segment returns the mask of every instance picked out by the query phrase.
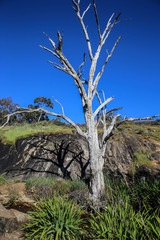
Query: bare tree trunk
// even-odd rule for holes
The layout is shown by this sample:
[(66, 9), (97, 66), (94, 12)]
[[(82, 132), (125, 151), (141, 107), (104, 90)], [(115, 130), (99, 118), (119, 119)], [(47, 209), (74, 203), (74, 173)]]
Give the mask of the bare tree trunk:
[(87, 126), (87, 137), (89, 150), (90, 168), (90, 181), (89, 194), (89, 198), (94, 205), (98, 205), (100, 200), (102, 196), (104, 196), (105, 191), (104, 180), (103, 172), (104, 158), (102, 149), (100, 149), (98, 135), (97, 129), (95, 125), (95, 122), (93, 116), (89, 114), (89, 116), (86, 120)]
[(104, 181), (103, 168), (102, 164), (103, 158), (102, 156), (97, 157), (96, 151), (93, 157), (92, 155), (92, 158), (90, 158), (91, 163), (90, 167), (91, 171), (90, 176), (90, 183), (89, 194), (89, 198), (91, 201), (93, 205), (99, 205), (100, 201), (104, 195), (105, 193), (105, 186)]

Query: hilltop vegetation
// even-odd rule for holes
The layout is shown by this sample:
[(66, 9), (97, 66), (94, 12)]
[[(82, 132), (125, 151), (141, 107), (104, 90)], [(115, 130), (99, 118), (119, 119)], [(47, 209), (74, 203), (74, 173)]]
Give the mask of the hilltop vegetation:
[[(0, 129), (0, 138), (4, 144), (14, 144), (17, 139), (25, 138), (34, 135), (42, 133), (47, 134), (61, 133), (68, 134), (73, 134), (73, 133), (75, 129), (71, 126), (70, 125), (60, 121), (60, 119), (56, 119), (52, 120), (45, 120), (37, 122), (27, 123), (26, 122), (22, 123), (15, 123), (4, 128)], [(130, 134), (138, 134), (145, 138), (152, 139), (150, 140), (160, 141), (160, 124), (159, 120), (155, 120), (157, 121), (148, 122), (136, 123), (127, 123), (118, 128), (119, 133), (120, 132), (124, 132)], [(83, 124), (79, 126), (83, 129), (85, 129), (85, 125)], [(99, 133), (101, 133), (102, 129), (100, 127), (99, 129)]]

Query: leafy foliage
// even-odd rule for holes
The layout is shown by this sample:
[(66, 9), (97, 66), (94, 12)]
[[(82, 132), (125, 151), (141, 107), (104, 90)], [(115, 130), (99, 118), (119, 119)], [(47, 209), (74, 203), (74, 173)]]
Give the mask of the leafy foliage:
[[(19, 105), (14, 103), (13, 102), (11, 97), (7, 97), (9, 98), (4, 98), (0, 99), (0, 124), (1, 124), (6, 121), (5, 117), (7, 114), (12, 113), (15, 111), (16, 111), (16, 107)], [(18, 116), (16, 115), (14, 116), (12, 116), (10, 120), (10, 124), (11, 124), (17, 120), (18, 118)]]
[[(46, 113), (38, 112), (33, 112), (29, 113), (23, 113), (15, 115), (10, 118), (10, 124), (17, 122), (23, 123), (24, 122), (28, 122), (28, 123), (41, 121), (45, 120), (49, 120), (49, 119)], [(4, 121), (5, 123), (5, 116), (14, 112), (17, 110), (17, 106), (19, 107), (19, 105), (14, 103), (13, 102), (11, 97), (7, 97), (9, 98), (4, 98), (0, 99), (0, 123), (1, 125)], [(53, 104), (50, 98), (42, 97), (38, 97), (34, 99), (34, 104), (30, 104), (29, 103), (28, 108), (32, 109), (45, 108), (45, 107), (53, 109)], [(24, 111), (23, 107), (18, 109), (18, 111)]]
[(36, 211), (32, 212), (30, 212), (29, 223), (26, 224), (23, 229), (25, 232), (26, 240), (31, 240), (35, 239), (40, 240), (49, 240), (47, 239), (53, 240), (57, 240), (82, 239), (81, 236), (82, 230), (79, 226), (83, 223), (82, 222), (81, 216), (83, 212), (80, 206), (76, 206), (72, 201), (69, 201), (64, 198), (59, 198), (55, 197), (49, 200), (41, 200), (37, 206), (36, 207)]

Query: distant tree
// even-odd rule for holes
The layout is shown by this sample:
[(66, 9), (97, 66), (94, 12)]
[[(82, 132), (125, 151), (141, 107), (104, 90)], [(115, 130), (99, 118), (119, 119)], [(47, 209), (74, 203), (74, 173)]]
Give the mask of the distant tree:
[(37, 107), (42, 108), (48, 107), (52, 109), (53, 109), (53, 103), (50, 98), (47, 98), (43, 96), (44, 97), (38, 97), (34, 99), (34, 103), (37, 104)]
[[(35, 105), (36, 103), (35, 108), (49, 108), (53, 109), (53, 103), (50, 98), (47, 98), (43, 96), (44, 97), (38, 97), (34, 99), (34, 100)], [(39, 117), (38, 120), (38, 121), (43, 120), (49, 120), (47, 114), (43, 112), (41, 112)]]
[[(2, 124), (5, 120), (5, 116), (8, 114), (10, 114), (16, 111), (18, 106), (20, 105), (13, 103), (12, 98), (10, 97), (6, 97), (8, 98), (4, 98), (0, 99), (0, 124)], [(10, 119), (10, 124), (11, 124), (16, 121), (18, 120), (18, 115), (13, 115)]]
[[(29, 113), (21, 113), (23, 114), (22, 119), (24, 122), (28, 122), (28, 123), (41, 121), (45, 120), (49, 120), (48, 116), (47, 115), (47, 114), (42, 111), (40, 112), (32, 111)], [(29, 103), (28, 108), (31, 109), (35, 110), (41, 108), (43, 109), (44, 108), (49, 108), (53, 109), (53, 104), (50, 98), (47, 98), (43, 96), (44, 97), (38, 97), (34, 99), (34, 104), (30, 104)], [(23, 107), (21, 110), (23, 111)]]

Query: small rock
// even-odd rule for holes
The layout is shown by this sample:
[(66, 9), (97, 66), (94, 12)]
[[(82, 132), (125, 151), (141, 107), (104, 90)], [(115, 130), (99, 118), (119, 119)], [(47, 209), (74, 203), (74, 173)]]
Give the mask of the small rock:
[(8, 211), (0, 202), (0, 235), (1, 235), (6, 232), (12, 232), (12, 231), (17, 229), (18, 222), (17, 221), (16, 217), (13, 212), (12, 213), (9, 209)]
[[(18, 211), (14, 209), (7, 210), (0, 202), (0, 236), (5, 235), (11, 233), (16, 230), (20, 229), (23, 223), (27, 222), (27, 220), (28, 214), (23, 213)], [(15, 239), (17, 238), (13, 238), (11, 239)], [(7, 239), (7, 236), (6, 238), (3, 239)], [(0, 239), (2, 239), (1, 237)]]

